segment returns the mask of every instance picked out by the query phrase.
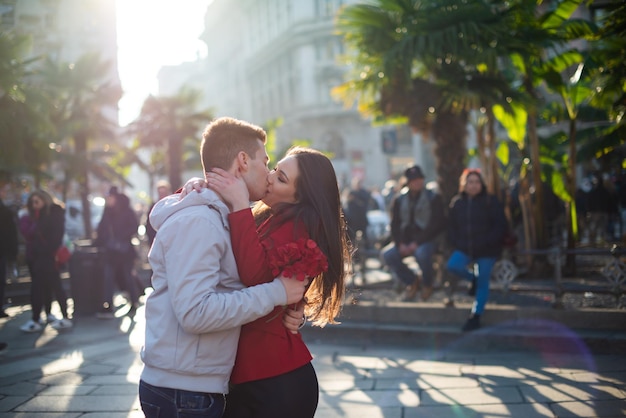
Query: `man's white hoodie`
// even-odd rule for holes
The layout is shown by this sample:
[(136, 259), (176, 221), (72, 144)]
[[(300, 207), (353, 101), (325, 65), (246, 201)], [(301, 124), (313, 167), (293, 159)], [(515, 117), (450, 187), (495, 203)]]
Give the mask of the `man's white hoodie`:
[(147, 299), (145, 309), (146, 322), (145, 343), (141, 355), (144, 365), (141, 379), (154, 386), (210, 393), (227, 393), (229, 380), (235, 358), (241, 325), (268, 314), (275, 306), (286, 304), (286, 292), (280, 280), (248, 288), (241, 283), (232, 251), (228, 220), (228, 208), (212, 190), (204, 189), (202, 193), (192, 192), (180, 201), (178, 195), (166, 197), (157, 203), (150, 214), (150, 222), (158, 232), (149, 254), (149, 261), (153, 271), (152, 280), (153, 291)]

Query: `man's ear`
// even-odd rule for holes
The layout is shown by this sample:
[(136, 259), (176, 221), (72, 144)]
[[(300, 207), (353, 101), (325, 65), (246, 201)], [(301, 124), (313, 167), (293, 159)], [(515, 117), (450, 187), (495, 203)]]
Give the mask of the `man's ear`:
[(240, 151), (237, 155), (235, 163), (236, 163), (236, 173), (240, 173), (245, 172), (248, 170), (250, 157), (249, 156), (246, 152), (242, 151)]

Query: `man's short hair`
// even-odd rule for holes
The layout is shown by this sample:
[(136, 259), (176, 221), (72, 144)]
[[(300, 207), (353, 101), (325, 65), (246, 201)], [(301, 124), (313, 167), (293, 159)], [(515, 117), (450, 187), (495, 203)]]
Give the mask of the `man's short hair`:
[(203, 133), (203, 137), (200, 150), (201, 154), (201, 160), (204, 171), (206, 172), (216, 167), (228, 170), (239, 152), (244, 151), (254, 160), (258, 148), (258, 144), (257, 140), (261, 140), (264, 145), (266, 142), (266, 132), (260, 127), (244, 121), (228, 117), (221, 117), (213, 121), (208, 125)]

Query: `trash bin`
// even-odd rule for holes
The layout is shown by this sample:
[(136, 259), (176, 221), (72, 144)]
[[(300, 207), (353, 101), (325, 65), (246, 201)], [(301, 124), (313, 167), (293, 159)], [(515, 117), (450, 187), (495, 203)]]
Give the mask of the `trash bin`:
[(74, 251), (69, 262), (70, 286), (70, 291), (74, 304), (74, 315), (87, 314), (94, 314), (101, 309), (103, 301), (102, 297), (103, 279), (103, 264), (102, 255), (94, 245), (91, 240), (78, 240), (74, 242)]

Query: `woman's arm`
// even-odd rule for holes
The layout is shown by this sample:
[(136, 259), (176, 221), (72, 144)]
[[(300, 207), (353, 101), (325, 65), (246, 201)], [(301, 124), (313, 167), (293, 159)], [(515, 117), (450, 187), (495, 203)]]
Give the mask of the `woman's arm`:
[(262, 245), (256, 229), (256, 225), (250, 208), (228, 214), (229, 218), (230, 232), (233, 252), (236, 260), (240, 279), (246, 286), (250, 286), (258, 284), (272, 281), (276, 275), (272, 274), (268, 259), (266, 248)]

